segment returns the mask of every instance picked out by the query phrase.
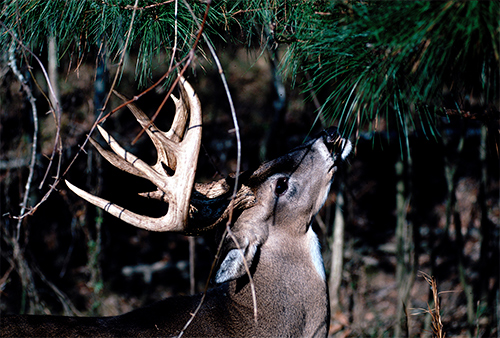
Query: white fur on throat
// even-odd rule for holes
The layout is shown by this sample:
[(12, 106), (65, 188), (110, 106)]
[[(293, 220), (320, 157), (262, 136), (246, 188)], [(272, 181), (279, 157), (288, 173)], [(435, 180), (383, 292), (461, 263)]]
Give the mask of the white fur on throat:
[(322, 280), (326, 280), (326, 277), (320, 247), (319, 241), (311, 226), (309, 228), (306, 235), (308, 239), (308, 243), (310, 251), (312, 262), (317, 272)]

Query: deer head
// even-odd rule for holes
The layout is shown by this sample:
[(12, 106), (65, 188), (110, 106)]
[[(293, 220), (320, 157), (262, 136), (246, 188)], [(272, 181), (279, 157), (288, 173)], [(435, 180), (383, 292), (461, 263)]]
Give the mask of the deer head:
[[(176, 106), (176, 114), (171, 129), (167, 132), (160, 131), (133, 103), (127, 105), (152, 140), (158, 154), (158, 160), (152, 167), (125, 150), (102, 128), (97, 127), (112, 151), (105, 150), (97, 142), (91, 141), (101, 154), (113, 165), (127, 172), (147, 179), (156, 185), (157, 190), (141, 195), (168, 202), (168, 211), (165, 216), (154, 218), (137, 214), (86, 192), (67, 182), (68, 187), (81, 197), (128, 223), (140, 228), (155, 231), (173, 231), (188, 234), (197, 234), (225, 223), (229, 213), (233, 211), (233, 221), (229, 230), (231, 235), (224, 238), (222, 257), (214, 280), (219, 286), (209, 291), (195, 318), (191, 317), (200, 302), (200, 296), (168, 299), (117, 317), (84, 320), (66, 319), (2, 319), (4, 328), (24, 326), (32, 328), (30, 322), (45, 323), (46, 331), (24, 330), (23, 334), (35, 333), (39, 335), (111, 335), (174, 336), (184, 334), (188, 336), (282, 336), (287, 337), (326, 336), (328, 331), (328, 301), (325, 274), (317, 238), (311, 227), (312, 219), (325, 202), (338, 161), (346, 159), (351, 150), (351, 143), (339, 136), (335, 128), (331, 128), (283, 156), (263, 164), (255, 170), (242, 174), (236, 198), (231, 199), (234, 180), (229, 178), (208, 184), (193, 184), (201, 138), (201, 110), (199, 101), (191, 86), (181, 77), (181, 98), (172, 97)], [(4, 330), (5, 334), (20, 333), (13, 330)], [(257, 309), (257, 321), (253, 314)], [(80, 323), (79, 329), (71, 329)]]
[[(274, 160), (263, 164), (253, 173), (245, 183), (252, 193), (255, 202), (241, 213), (232, 228), (235, 234), (234, 238), (226, 238), (226, 247), (227, 254), (216, 276), (216, 282), (222, 282), (240, 277), (245, 274), (243, 257), (249, 267), (259, 247), (265, 244), (271, 250), (286, 251), (292, 239), (299, 238), (306, 236), (313, 218), (323, 205), (326, 200), (335, 171), (337, 158), (344, 160), (351, 150), (351, 143), (339, 137), (336, 128), (330, 128), (317, 137), (301, 146)], [(319, 253), (315, 254), (315, 267), (320, 275), (325, 275), (320, 258)], [(240, 243), (234, 243), (235, 237)]]

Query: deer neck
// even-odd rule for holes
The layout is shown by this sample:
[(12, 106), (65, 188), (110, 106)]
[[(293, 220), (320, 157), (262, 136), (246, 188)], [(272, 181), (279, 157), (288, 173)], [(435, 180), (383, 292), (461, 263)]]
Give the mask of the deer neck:
[[(261, 248), (260, 255), (254, 267), (255, 271), (252, 276), (257, 306), (257, 315), (262, 327), (265, 327), (267, 322), (273, 325), (277, 323), (289, 323), (292, 327), (284, 328), (285, 336), (320, 336), (328, 330), (329, 306), (325, 274), (317, 237), (310, 228), (306, 236), (307, 240), (295, 241), (289, 238), (286, 239), (287, 243), (277, 243), (272, 240), (265, 243)], [(229, 284), (229, 295), (232, 299), (232, 303), (239, 313), (246, 312), (246, 318), (253, 318), (254, 305), (252, 299), (252, 288), (248, 278), (242, 278)], [(289, 249), (283, 251), (283, 246)]]

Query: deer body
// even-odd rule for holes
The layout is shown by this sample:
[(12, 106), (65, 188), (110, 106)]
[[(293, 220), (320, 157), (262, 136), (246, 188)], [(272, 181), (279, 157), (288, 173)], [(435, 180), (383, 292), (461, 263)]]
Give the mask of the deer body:
[[(328, 325), (328, 299), (325, 279), (318, 272), (310, 255), (310, 248), (304, 245), (302, 252), (294, 250), (284, 256), (277, 265), (274, 256), (268, 255), (264, 246), (253, 276), (257, 305), (257, 324), (254, 320), (254, 307), (248, 278), (243, 277), (237, 280), (231, 281), (209, 291), (200, 311), (184, 333), (184, 337), (326, 337)], [(127, 337), (138, 336), (143, 337), (178, 336), (185, 324), (200, 302), (201, 294), (190, 297), (173, 297), (119, 316), (109, 317), (14, 316), (1, 318), (8, 320), (7, 325), (2, 324), (2, 336), (37, 337)], [(316, 241), (315, 233), (310, 228), (304, 236)], [(301, 243), (290, 241), (287, 245), (297, 248)]]
[[(325, 202), (335, 170), (337, 157), (345, 158), (350, 152), (350, 142), (339, 137), (335, 130), (330, 130), (281, 157), (262, 165), (249, 176), (234, 209), (234, 219), (229, 236), (223, 237), (222, 258), (215, 279), (218, 286), (208, 291), (199, 311), (192, 317), (203, 295), (169, 298), (125, 314), (113, 317), (91, 318), (49, 316), (1, 316), (1, 336), (53, 336), (82, 337), (139, 336), (143, 337), (164, 336), (209, 337), (326, 337), (328, 332), (329, 310), (326, 280), (318, 240), (311, 227), (312, 219)], [(108, 211), (111, 203), (90, 195), (69, 184), (71, 189), (84, 198)], [(118, 218), (123, 212), (128, 217), (126, 221), (137, 226), (142, 223), (141, 217), (127, 211), (119, 211)], [(120, 168), (136, 175), (143, 175), (127, 164)], [(156, 220), (147, 218), (147, 227), (154, 226)], [(106, 153), (110, 161), (120, 162)], [(223, 214), (214, 218), (225, 219)], [(121, 208), (113, 205), (117, 211)], [(184, 328), (191, 318), (191, 323)]]
[[(304, 285), (300, 283), (269, 293), (269, 285), (276, 285), (282, 282), (286, 275), (273, 278), (274, 284), (268, 284), (269, 278), (260, 279), (256, 273), (254, 280), (257, 299), (258, 320), (255, 324), (253, 306), (250, 288), (248, 284), (236, 293), (239, 282), (233, 281), (208, 291), (204, 304), (191, 324), (184, 333), (183, 337), (325, 337), (327, 332), (328, 314), (328, 307), (325, 282), (321, 280)], [(2, 336), (35, 337), (171, 337), (177, 337), (200, 302), (201, 294), (191, 297), (172, 297), (122, 315), (113, 317), (72, 317), (50, 316), (11, 316), (6, 318), (11, 327), (5, 326), (2, 322)], [(299, 289), (310, 288), (311, 294), (306, 300), (296, 295), (305, 295)], [(316, 310), (312, 315), (305, 310), (312, 307)], [(297, 317), (301, 320), (290, 320)]]

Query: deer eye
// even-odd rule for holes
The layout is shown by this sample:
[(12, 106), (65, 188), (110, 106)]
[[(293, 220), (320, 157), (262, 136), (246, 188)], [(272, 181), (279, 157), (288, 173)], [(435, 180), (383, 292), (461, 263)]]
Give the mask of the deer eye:
[(279, 197), (280, 196), (284, 194), (288, 189), (288, 178), (286, 177), (281, 177), (277, 180), (275, 188), (275, 195)]

